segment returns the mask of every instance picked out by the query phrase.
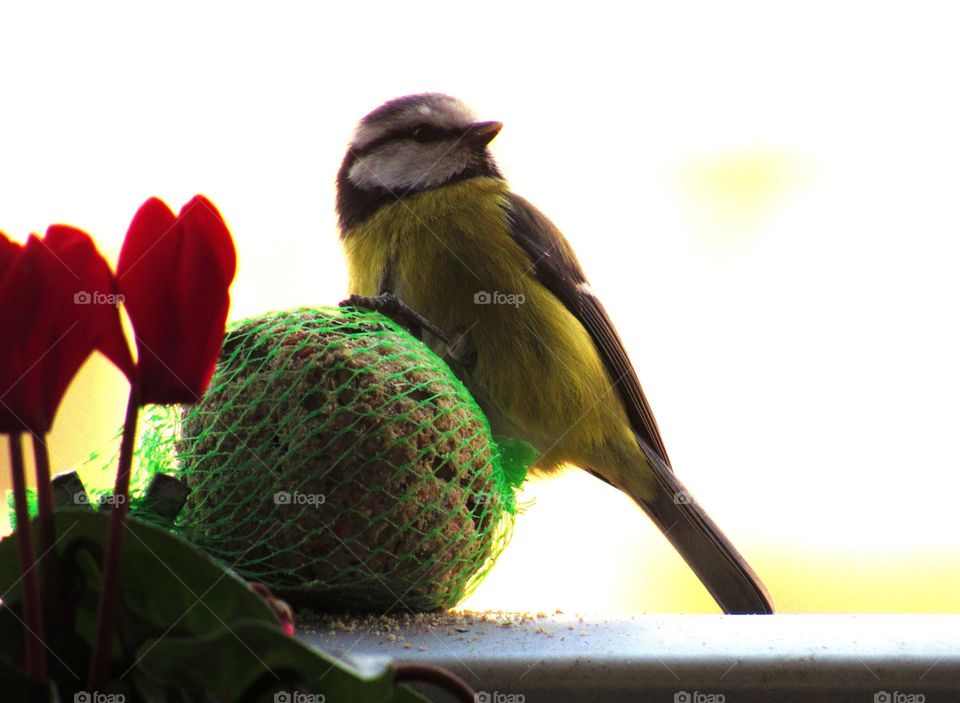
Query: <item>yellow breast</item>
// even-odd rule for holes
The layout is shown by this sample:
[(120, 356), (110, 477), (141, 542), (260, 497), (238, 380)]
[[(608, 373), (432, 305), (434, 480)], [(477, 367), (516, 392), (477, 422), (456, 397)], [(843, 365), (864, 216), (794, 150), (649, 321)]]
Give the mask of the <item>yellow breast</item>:
[[(476, 178), (410, 196), (384, 207), (349, 233), (344, 243), (349, 265), (351, 293), (376, 295), (385, 272), (389, 272), (391, 291), (448, 333), (465, 336), (475, 353), (475, 365), (457, 370), (491, 420), (495, 432), (518, 436), (543, 449), (567, 437), (578, 440), (580, 446), (600, 444), (611, 425), (624, 425), (625, 414), (591, 338), (575, 316), (534, 276), (533, 261), (510, 235), (506, 208), (507, 185), (493, 178)], [(448, 351), (431, 340), (438, 354)]]

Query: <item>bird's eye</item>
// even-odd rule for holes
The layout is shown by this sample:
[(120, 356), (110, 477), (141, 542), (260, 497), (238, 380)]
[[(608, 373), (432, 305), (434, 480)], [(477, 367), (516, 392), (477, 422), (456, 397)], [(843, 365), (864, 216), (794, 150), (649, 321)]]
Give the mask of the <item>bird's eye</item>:
[(438, 140), (443, 137), (443, 131), (433, 125), (417, 125), (411, 132), (411, 137), (418, 142), (426, 142)]

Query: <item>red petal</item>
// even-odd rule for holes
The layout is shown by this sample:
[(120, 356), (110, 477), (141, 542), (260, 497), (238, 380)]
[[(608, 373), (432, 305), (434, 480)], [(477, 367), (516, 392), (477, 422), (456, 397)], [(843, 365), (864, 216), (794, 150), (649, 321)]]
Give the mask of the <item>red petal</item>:
[(221, 346), (229, 301), (228, 289), (235, 272), (235, 251), (229, 232), (215, 207), (198, 195), (188, 203), (177, 217), (160, 201), (154, 198), (146, 202), (135, 215), (122, 248), (118, 265), (118, 282), (137, 337), (138, 369), (142, 403), (191, 403), (196, 401), (209, 384)]
[(0, 432), (16, 432), (44, 424), (45, 418), (35, 389), (28, 386), (36, 378), (28, 378), (29, 365), (26, 360), (35, 358), (35, 334), (43, 334), (35, 329), (39, 324), (42, 301), (39, 295), (42, 291), (35, 265), (28, 266), (28, 247), (38, 239), (31, 235), (26, 246), (20, 247), (13, 259), (7, 258), (4, 273), (0, 281), (0, 327), (3, 331), (3, 340), (0, 344)]
[[(59, 253), (59, 258), (79, 275), (79, 279), (63, 278), (67, 285), (65, 297), (84, 309), (78, 312), (82, 323), (90, 326), (90, 334), (95, 340), (96, 347), (131, 380), (135, 365), (123, 331), (119, 308), (120, 297), (115, 277), (109, 265), (97, 249), (89, 235), (81, 230), (63, 225), (55, 225), (48, 228), (44, 241), (52, 250)], [(85, 294), (90, 301), (85, 307), (77, 300)]]
[(12, 241), (0, 230), (0, 281), (2, 281), (4, 275), (13, 261), (22, 249), (22, 245)]
[(236, 268), (236, 252), (232, 237), (219, 211), (208, 199), (201, 195), (196, 195), (181, 209), (179, 217), (188, 229), (203, 232), (209, 248), (207, 255), (211, 257), (210, 264), (217, 267), (222, 285), (229, 286), (235, 276)]
[(42, 241), (33, 235), (12, 262), (8, 262), (0, 287), (0, 328), (5, 330), (6, 342), (0, 350), (0, 431), (49, 431), (57, 408), (71, 380), (93, 350), (101, 346), (109, 351), (112, 359), (128, 372), (131, 368), (129, 350), (125, 349), (117, 304), (108, 302), (115, 293), (113, 278), (109, 268), (86, 233), (70, 227), (56, 226), (50, 228)]

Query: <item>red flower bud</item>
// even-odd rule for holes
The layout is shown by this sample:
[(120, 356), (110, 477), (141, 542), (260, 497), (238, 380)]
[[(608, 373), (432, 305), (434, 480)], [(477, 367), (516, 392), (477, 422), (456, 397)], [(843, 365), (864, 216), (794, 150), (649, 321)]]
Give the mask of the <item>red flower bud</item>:
[(12, 433), (27, 430), (42, 434), (50, 429), (57, 408), (72, 378), (93, 351), (98, 348), (129, 377), (133, 370), (133, 362), (121, 328), (116, 283), (110, 268), (86, 233), (72, 227), (57, 225), (49, 228), (42, 241), (33, 234), (23, 246), (0, 237), (0, 413), (0, 431)]
[(142, 403), (195, 403), (209, 383), (221, 348), (229, 302), (229, 287), (236, 270), (236, 254), (230, 233), (215, 207), (202, 196), (196, 196), (176, 215), (161, 201), (153, 197), (141, 206), (132, 221), (119, 256), (117, 278), (125, 306), (133, 325), (138, 353), (137, 367)]
[(287, 602), (273, 595), (269, 588), (262, 583), (249, 581), (248, 586), (256, 593), (264, 599), (273, 612), (285, 634), (292, 637), (295, 633), (295, 626), (293, 610)]

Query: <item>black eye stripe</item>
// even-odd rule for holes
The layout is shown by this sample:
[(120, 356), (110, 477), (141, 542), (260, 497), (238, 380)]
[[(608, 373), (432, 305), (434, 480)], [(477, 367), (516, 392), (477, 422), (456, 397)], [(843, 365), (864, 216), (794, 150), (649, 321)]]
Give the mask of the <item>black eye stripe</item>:
[(427, 124), (422, 124), (413, 126), (409, 131), (409, 137), (418, 142), (433, 142), (456, 136), (458, 131), (447, 128), (443, 128)]
[(361, 156), (369, 154), (386, 143), (403, 140), (412, 140), (421, 143), (427, 143), (439, 141), (446, 139), (459, 139), (466, 131), (462, 128), (447, 128), (424, 124), (418, 124), (402, 129), (393, 131), (378, 138), (366, 145), (360, 150), (353, 151)]

